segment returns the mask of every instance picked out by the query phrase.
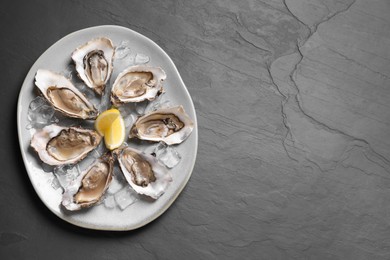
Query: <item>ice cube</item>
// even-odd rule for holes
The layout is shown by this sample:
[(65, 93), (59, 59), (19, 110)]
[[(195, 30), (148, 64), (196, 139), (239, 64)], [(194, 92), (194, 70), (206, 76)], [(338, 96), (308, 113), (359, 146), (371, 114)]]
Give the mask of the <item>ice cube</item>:
[(51, 105), (43, 98), (42, 97), (38, 97), (34, 99), (30, 102), (30, 103), (28, 111), (28, 120), (30, 121), (30, 125), (33, 127), (42, 127), (49, 124), (53, 123), (58, 122), (58, 120), (54, 115), (55, 111)]
[(149, 62), (150, 61), (150, 57), (146, 55), (141, 53), (137, 53), (135, 57), (135, 61), (134, 61), (136, 65), (145, 64)]
[(78, 90), (82, 92), (86, 91), (89, 87), (88, 87), (83, 83), (78, 83), (76, 84), (75, 85), (75, 86)]
[(116, 204), (116, 203), (115, 199), (113, 195), (111, 195), (107, 196), (104, 200), (104, 203), (105, 207), (110, 209), (115, 208)]
[(122, 105), (118, 107), (118, 111), (119, 110), (122, 117), (126, 117), (131, 114), (132, 110), (132, 103), (128, 104), (122, 104)]
[(53, 172), (54, 167), (45, 163), (42, 163), (41, 166), (44, 172)]
[(71, 199), (70, 200), (67, 196), (66, 198), (63, 198), (62, 202), (63, 206), (67, 207), (65, 206), (67, 206), (72, 202)]
[(147, 100), (144, 101), (136, 103), (135, 108), (136, 111), (138, 115), (142, 115), (144, 114), (147, 107), (149, 103), (149, 101)]
[(173, 168), (179, 163), (181, 159), (181, 155), (176, 151), (176, 149), (171, 146), (169, 146), (163, 142), (161, 142), (155, 147), (154, 151), (154, 155), (155, 153), (157, 159), (168, 168)]
[(54, 115), (54, 109), (50, 106), (44, 105), (39, 108), (39, 113), (36, 113), (36, 123), (41, 124), (45, 124), (51, 121), (51, 120)]
[(125, 127), (127, 128), (133, 125), (134, 122), (132, 117), (131, 116), (127, 116), (129, 117), (124, 118)]
[(78, 90), (85, 95), (87, 99), (93, 102), (95, 101), (96, 97), (95, 93), (94, 93), (93, 89), (92, 89), (83, 83), (79, 83), (75, 84), (75, 86)]
[(167, 108), (172, 106), (170, 101), (168, 100), (162, 101), (158, 99), (152, 101), (148, 106), (145, 111), (145, 113), (147, 113), (155, 111), (159, 109)]
[(160, 107), (161, 98), (160, 98), (161, 96), (162, 95), (158, 96), (155, 100), (149, 102), (148, 106), (146, 107), (145, 112), (146, 113), (152, 112), (156, 110)]
[(137, 120), (137, 116), (133, 114), (130, 115), (124, 118), (125, 126), (127, 128), (131, 127), (135, 122)]
[[(102, 97), (100, 97), (102, 98), (96, 101), (98, 102), (94, 102), (95, 105), (98, 110), (102, 112), (108, 110), (111, 106), (110, 99), (108, 97), (104, 96)], [(105, 91), (106, 92), (108, 92), (107, 88)]]
[(105, 146), (104, 142), (101, 142), (94, 151), (92, 155), (93, 156), (96, 158), (99, 158), (101, 156), (107, 151)]
[(56, 190), (62, 186), (60, 185), (59, 181), (55, 175), (51, 182), (51, 186), (55, 189), (53, 190)]
[(62, 72), (62, 73), (66, 78), (71, 79), (72, 79), (73, 72), (75, 71), (75, 66), (73, 64), (69, 64), (65, 70), (63, 71)]
[(90, 167), (96, 160), (99, 156), (96, 156), (96, 153), (94, 152), (92, 153), (91, 153), (84, 159), (76, 165), (78, 172), (80, 172), (80, 173)]
[(64, 165), (62, 166), (61, 166), (54, 168), (54, 174), (58, 180), (61, 187), (65, 188), (69, 185), (71, 181), (77, 178), (79, 174), (78, 168), (72, 165)]
[(114, 194), (116, 193), (124, 187), (128, 185), (126, 181), (122, 176), (123, 176), (119, 169), (115, 167), (114, 170), (114, 175), (111, 182), (109, 187), (107, 191), (108, 194)]
[(134, 203), (138, 200), (137, 195), (128, 185), (127, 187), (126, 187), (122, 189), (114, 195), (116, 203), (117, 203), (121, 210), (123, 210)]
[(160, 106), (157, 108), (160, 109), (165, 108), (172, 107), (172, 103), (168, 100), (164, 100), (166, 101), (160, 102)]
[(129, 53), (130, 55), (131, 49), (129, 47), (129, 41), (122, 41), (119, 46), (115, 49), (115, 59), (119, 60), (125, 58)]
[(163, 142), (159, 142), (156, 146), (154, 150), (154, 153), (156, 156), (157, 157), (164, 153), (167, 150), (165, 149), (169, 146), (167, 144)]
[(54, 115), (54, 110), (51, 106), (45, 105), (44, 105), (39, 108), (33, 111), (29, 110), (28, 114), (31, 119), (31, 123), (33, 127), (43, 127), (43, 126), (58, 122), (58, 120)]
[(133, 54), (128, 54), (123, 60), (123, 65), (127, 67), (130, 66), (131, 66), (135, 64), (135, 60), (136, 56)]
[(32, 100), (29, 105), (29, 109), (31, 110), (35, 110), (43, 105), (48, 104), (46, 100), (44, 100), (46, 99), (40, 96), (38, 96)]
[(149, 154), (150, 156), (150, 154), (154, 154), (154, 150), (156, 149), (156, 146), (149, 146), (151, 145), (147, 146), (146, 147), (143, 151), (145, 154)]

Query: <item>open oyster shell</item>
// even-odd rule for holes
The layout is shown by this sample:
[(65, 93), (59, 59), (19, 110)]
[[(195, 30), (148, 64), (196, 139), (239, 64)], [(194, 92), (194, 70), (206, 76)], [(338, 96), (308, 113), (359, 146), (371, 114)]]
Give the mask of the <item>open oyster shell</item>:
[(118, 158), (120, 167), (127, 181), (130, 185), (137, 193), (146, 195), (156, 199), (164, 193), (172, 180), (172, 178), (168, 171), (165, 167), (158, 163), (157, 159), (151, 155), (148, 155), (138, 150), (128, 147), (127, 147), (119, 151)]
[(63, 127), (53, 124), (45, 127), (37, 131), (33, 136), (31, 141), (31, 145), (38, 154), (40, 158), (44, 163), (55, 166), (56, 165), (73, 164), (78, 162), (86, 157), (88, 153), (98, 146), (102, 139), (102, 137), (95, 131), (78, 127)]
[(76, 70), (78, 72), (78, 76), (84, 81), (87, 86), (91, 88), (100, 95), (103, 93), (105, 86), (111, 75), (113, 68), (113, 59), (115, 51), (114, 47), (110, 39), (103, 37), (101, 38), (94, 39), (79, 47), (72, 53), (72, 58), (75, 64)]
[(135, 137), (143, 140), (147, 140), (151, 141), (158, 142), (162, 141), (169, 145), (176, 144), (183, 142), (191, 133), (194, 126), (192, 121), (189, 117), (185, 112), (182, 106), (175, 106), (177, 107), (166, 108), (160, 109), (147, 114), (141, 117), (139, 117), (130, 130), (130, 134), (129, 138)]
[(114, 83), (111, 92), (111, 102), (116, 105), (120, 105), (121, 103), (136, 102), (140, 102), (146, 100), (154, 100), (156, 96), (157, 96), (163, 92), (162, 81), (166, 79), (166, 75), (164, 71), (160, 68), (141, 65), (136, 66), (132, 66), (126, 69), (119, 74)]
[(75, 118), (88, 119), (94, 119), (98, 116), (98, 111), (91, 102), (87, 100), (85, 96), (71, 83), (71, 81), (62, 75), (49, 71), (50, 70), (39, 69), (36, 74), (35, 79), (35, 83), (43, 95), (52, 105), (56, 110), (67, 116)]
[(74, 180), (65, 189), (62, 199), (62, 205), (67, 209), (72, 211), (93, 206), (100, 201), (103, 195), (108, 188), (111, 182), (113, 173), (113, 168), (114, 160), (111, 154), (107, 154), (96, 160), (93, 164), (84, 171)]

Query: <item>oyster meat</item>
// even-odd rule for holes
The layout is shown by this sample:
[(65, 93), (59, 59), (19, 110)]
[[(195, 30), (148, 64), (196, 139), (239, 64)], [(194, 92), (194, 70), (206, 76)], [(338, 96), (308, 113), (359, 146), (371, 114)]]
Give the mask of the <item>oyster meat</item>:
[(88, 153), (98, 146), (102, 139), (102, 138), (96, 131), (77, 127), (63, 127), (53, 124), (45, 127), (39, 130), (34, 134), (31, 141), (31, 145), (38, 154), (40, 158), (44, 163), (55, 166), (56, 165), (73, 164), (78, 162), (86, 157)]
[(169, 145), (176, 144), (183, 142), (191, 133), (194, 126), (192, 121), (189, 117), (185, 112), (182, 106), (175, 106), (177, 107), (166, 108), (157, 110), (138, 118), (132, 127), (130, 131), (130, 138), (136, 137), (143, 140), (147, 140), (151, 141), (158, 142), (162, 141)]
[(114, 160), (111, 154), (105, 154), (100, 158), (96, 160), (93, 164), (84, 171), (74, 180), (65, 189), (62, 199), (62, 205), (67, 209), (72, 211), (93, 206), (100, 201), (103, 195), (108, 188), (111, 182), (113, 173), (113, 168)]
[(118, 158), (120, 167), (127, 181), (130, 185), (137, 193), (146, 195), (156, 199), (164, 193), (172, 180), (171, 176), (165, 167), (159, 164), (156, 158), (151, 155), (148, 155), (133, 148), (127, 147), (119, 151)]
[(52, 72), (48, 70), (39, 69), (36, 74), (35, 79), (35, 83), (43, 95), (52, 105), (56, 110), (67, 116), (75, 118), (88, 119), (94, 119), (97, 117), (98, 113), (97, 109), (86, 98), (67, 78), (62, 75)]
[(137, 66), (132, 66), (126, 69), (119, 74), (114, 83), (111, 92), (111, 100), (113, 104), (118, 105), (122, 103), (135, 102), (140, 102), (146, 100), (154, 100), (156, 96), (157, 96), (163, 92), (162, 81), (166, 79), (166, 75), (164, 71), (160, 68), (156, 67), (144, 66), (141, 65)]
[(91, 88), (100, 95), (103, 93), (105, 86), (111, 75), (113, 68), (113, 59), (115, 50), (113, 45), (110, 39), (104, 37), (100, 38), (94, 39), (79, 47), (72, 53), (72, 58), (75, 64), (76, 70), (80, 78), (84, 81), (87, 86)]

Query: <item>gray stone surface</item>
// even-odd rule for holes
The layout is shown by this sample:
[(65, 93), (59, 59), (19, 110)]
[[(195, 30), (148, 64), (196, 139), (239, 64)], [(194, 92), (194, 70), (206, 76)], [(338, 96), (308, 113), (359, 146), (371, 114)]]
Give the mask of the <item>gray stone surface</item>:
[[(30, 1), (26, 2), (5, 0), (0, 11), (2, 91), (0, 107), (2, 122), (0, 156), (3, 170), (0, 176), (0, 259), (79, 259), (83, 258), (108, 259), (390, 259), (390, 253), (390, 116), (390, 2), (386, 0), (353, 0), (191, 1)], [(100, 24), (117, 24), (136, 30), (157, 42), (174, 60), (194, 100), (199, 120), (199, 146), (197, 163), (187, 187), (168, 211), (154, 222), (136, 231), (116, 233), (85, 230), (66, 223), (52, 215), (39, 200), (32, 188), (21, 160), (16, 133), (15, 113), (18, 92), (28, 69), (44, 50), (66, 34), (79, 29)]]

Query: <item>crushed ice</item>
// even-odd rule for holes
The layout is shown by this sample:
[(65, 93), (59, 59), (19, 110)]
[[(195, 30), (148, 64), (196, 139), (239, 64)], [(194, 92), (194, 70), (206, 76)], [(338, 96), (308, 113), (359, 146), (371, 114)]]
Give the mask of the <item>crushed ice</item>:
[[(66, 165), (55, 167), (46, 164), (42, 164), (42, 169), (46, 172), (53, 172), (53, 178), (50, 179), (51, 185), (55, 190), (68, 187), (72, 181), (78, 177), (80, 173), (89, 166), (104, 153), (104, 145), (100, 145), (97, 149), (77, 165)], [(138, 200), (138, 194), (130, 187), (117, 166), (114, 169), (113, 179), (102, 203), (104, 204), (106, 208), (112, 209), (118, 206), (122, 211)], [(59, 121), (55, 116), (55, 111), (45, 98), (39, 96), (30, 102), (28, 113), (28, 119), (30, 123), (26, 128), (41, 128), (45, 126)], [(153, 101), (144, 101), (139, 103), (123, 105), (119, 109), (124, 119), (126, 128), (132, 127), (137, 117), (161, 108), (171, 107), (171, 103), (168, 100), (162, 101), (162, 94)], [(115, 51), (115, 57), (114, 61), (122, 70), (129, 66), (146, 64), (151, 60), (148, 55), (141, 53), (133, 53), (130, 47), (129, 41), (122, 41)], [(169, 146), (162, 142), (154, 146), (149, 146), (145, 152), (155, 155), (158, 160), (164, 165), (169, 168), (175, 167), (181, 160), (181, 156), (174, 147)], [(78, 82), (74, 85), (96, 106), (99, 111), (106, 111), (110, 106), (109, 89), (106, 89), (104, 96), (98, 98), (93, 90), (89, 88), (83, 83)], [(65, 70), (60, 73), (71, 80), (75, 78), (75, 69), (73, 64), (69, 64)], [(113, 85), (108, 83), (107, 86)]]

